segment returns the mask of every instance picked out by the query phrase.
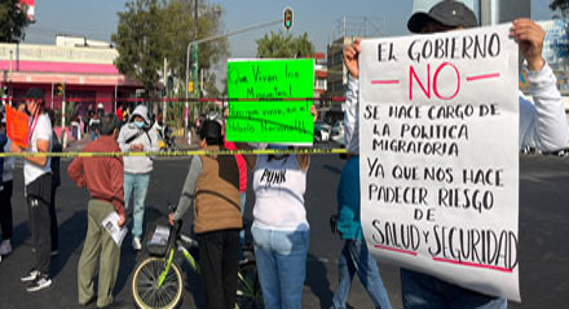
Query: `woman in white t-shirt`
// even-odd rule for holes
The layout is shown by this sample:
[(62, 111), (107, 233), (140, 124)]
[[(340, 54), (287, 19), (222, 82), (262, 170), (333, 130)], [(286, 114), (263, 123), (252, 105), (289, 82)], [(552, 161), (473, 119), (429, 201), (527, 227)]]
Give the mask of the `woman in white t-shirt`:
[[(309, 243), (309, 224), (307, 220), (304, 202), (304, 196), (306, 188), (306, 176), (309, 166), (309, 158), (308, 154), (300, 155), (274, 154), (276, 155), (245, 156), (248, 166), (253, 172), (253, 186), (256, 198), (253, 213), (254, 220), (251, 230), (253, 236), (257, 268), (263, 293), (265, 308), (270, 309), (301, 308), (302, 293), (306, 273), (305, 269)], [(269, 145), (270, 149), (287, 149), (286, 146)], [(316, 108), (312, 107), (310, 113), (317, 117)]]

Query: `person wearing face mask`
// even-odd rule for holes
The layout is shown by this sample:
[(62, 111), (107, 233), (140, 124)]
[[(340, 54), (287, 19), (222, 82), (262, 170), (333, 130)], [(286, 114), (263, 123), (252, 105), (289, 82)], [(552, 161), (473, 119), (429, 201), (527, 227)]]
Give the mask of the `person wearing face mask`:
[[(125, 209), (128, 209), (131, 195), (132, 193), (134, 208), (133, 214), (134, 222), (132, 231), (133, 235), (132, 247), (137, 251), (141, 249), (141, 239), (143, 235), (144, 210), (146, 197), (150, 178), (153, 168), (153, 159), (148, 156), (127, 157), (127, 155), (124, 159), (124, 179)], [(158, 151), (158, 138), (156, 130), (150, 130), (152, 125), (149, 117), (147, 107), (143, 105), (139, 105), (134, 110), (130, 122), (122, 127), (119, 134), (118, 142), (123, 152), (154, 152)]]
[[(25, 195), (27, 199), (30, 228), (32, 235), (32, 245), (34, 249), (35, 260), (29, 272), (21, 278), (21, 282), (29, 284), (27, 292), (35, 292), (51, 287), (52, 281), (49, 276), (49, 269), (51, 257), (51, 236), (50, 232), (51, 222), (49, 213), (51, 197), (51, 185), (52, 181), (51, 168), (51, 157), (37, 157), (24, 157), (24, 169)], [(30, 116), (28, 124), (28, 149), (23, 149), (15, 144), (11, 144), (10, 151), (14, 153), (27, 153), (52, 152), (52, 124), (44, 109), (44, 92), (38, 88), (30, 88), (25, 96), (26, 110)]]

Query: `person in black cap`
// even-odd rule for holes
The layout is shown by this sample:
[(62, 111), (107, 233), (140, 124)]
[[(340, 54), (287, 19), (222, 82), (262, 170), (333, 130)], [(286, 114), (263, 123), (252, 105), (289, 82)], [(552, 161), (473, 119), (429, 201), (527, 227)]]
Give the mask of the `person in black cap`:
[[(510, 33), (511, 37), (519, 43), (520, 50), (526, 61), (527, 75), (534, 104), (520, 96), (519, 147), (529, 146), (545, 152), (553, 152), (568, 148), (568, 127), (562, 98), (556, 86), (556, 79), (551, 69), (542, 57), (542, 53), (545, 31), (530, 19), (523, 18), (514, 20)], [(402, 268), (400, 273), (404, 308), (506, 308), (508, 302), (503, 298), (484, 295), (458, 286), (429, 275)], [(408, 23), (409, 30), (414, 33), (427, 34), (477, 27), (477, 18), (471, 9), (457, 1), (441, 1), (428, 12), (420, 12), (413, 14)], [(344, 120), (346, 145), (349, 152), (355, 155), (359, 153), (358, 129), (359, 55), (362, 52), (358, 38), (354, 43), (345, 47), (344, 61), (350, 73)]]
[[(27, 292), (35, 292), (51, 287), (52, 281), (49, 276), (49, 268), (51, 257), (51, 236), (50, 232), (51, 222), (49, 213), (51, 197), (51, 184), (52, 180), (51, 169), (51, 157), (37, 157), (25, 157), (24, 170), (25, 190), (28, 206), (30, 227), (32, 235), (32, 242), (36, 259), (33, 266), (27, 274), (21, 278), (21, 282), (29, 284)], [(30, 88), (25, 96), (26, 110), (30, 117), (28, 132), (28, 149), (23, 149), (15, 144), (11, 144), (11, 151), (15, 153), (26, 153), (51, 152), (52, 144), (52, 127), (50, 119), (44, 110), (44, 92), (38, 88)]]
[[(241, 211), (239, 187), (239, 172), (235, 156), (206, 155), (192, 157), (188, 174), (185, 181), (176, 211), (169, 215), (169, 220), (172, 225), (181, 219), (193, 203), (194, 207), (194, 230), (199, 246), (200, 259), (199, 263), (202, 285), (209, 308), (235, 308), (240, 245), (239, 232), (243, 226)], [(199, 132), (200, 140), (200, 149), (214, 151), (223, 149), (222, 125), (215, 120), (206, 120), (202, 125)]]

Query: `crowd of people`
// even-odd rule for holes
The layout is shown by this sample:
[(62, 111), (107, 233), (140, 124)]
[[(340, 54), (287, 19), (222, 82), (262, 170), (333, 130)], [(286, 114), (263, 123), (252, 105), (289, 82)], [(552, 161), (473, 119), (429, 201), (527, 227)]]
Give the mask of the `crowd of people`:
[[(168, 215), (170, 223), (183, 219), (192, 207), (194, 215), (194, 232), (199, 244), (201, 280), (208, 308), (233, 308), (236, 301), (237, 273), (243, 236), (243, 211), (245, 206), (248, 168), (252, 171), (255, 199), (251, 231), (258, 272), (266, 308), (301, 308), (309, 244), (310, 225), (304, 198), (310, 161), (309, 155), (269, 155), (222, 156), (210, 155), (192, 157), (176, 211)], [(136, 251), (142, 248), (145, 201), (153, 168), (153, 157), (77, 157), (66, 170), (76, 186), (89, 189), (90, 197), (87, 208), (88, 227), (78, 268), (78, 303), (85, 306), (96, 300), (98, 308), (113, 306), (113, 290), (118, 274), (121, 250), (102, 226), (103, 219), (114, 211), (119, 215), (119, 226), (124, 226), (131, 196), (133, 200), (132, 246)], [(333, 308), (346, 308), (353, 275), (357, 274), (376, 308), (390, 308), (391, 304), (376, 261), (369, 252), (363, 237), (360, 216), (359, 159), (359, 70), (360, 40), (345, 47), (344, 62), (350, 72), (344, 121), (346, 145), (350, 154), (342, 172), (337, 191), (338, 213), (334, 227), (345, 242), (339, 260), (339, 284), (332, 301)], [(511, 35), (519, 44), (527, 65), (534, 104), (520, 97), (520, 147), (530, 146), (547, 152), (568, 148), (568, 127), (563, 104), (552, 71), (542, 57), (544, 30), (527, 18), (513, 21)], [(55, 190), (61, 182), (58, 175), (59, 163), (56, 157), (28, 157), (24, 156), (24, 180), (35, 259), (30, 270), (20, 279), (30, 284), (27, 291), (33, 292), (47, 288), (52, 284), (49, 269), (51, 255), (57, 253), (57, 223), (55, 217)], [(403, 304), (405, 308), (506, 308), (506, 300), (500, 297), (488, 296), (413, 270), (400, 269)], [(158, 139), (146, 107), (140, 104), (132, 112), (130, 118), (125, 118), (123, 107), (98, 119), (98, 136), (84, 148), (84, 152), (145, 152), (158, 150)], [(7, 153), (61, 152), (52, 129), (53, 121), (43, 107), (43, 91), (32, 87), (26, 95), (25, 105), (19, 109), (29, 114), (29, 147), (24, 149), (11, 143), (5, 136), (5, 120), (0, 128), (0, 144)], [(407, 24), (411, 32), (430, 33), (477, 27), (475, 13), (458, 1), (445, 1), (436, 5), (428, 12), (414, 14)], [(211, 115), (203, 120), (198, 131), (199, 147), (204, 150), (247, 149), (261, 146), (225, 141), (225, 112), (221, 115)], [(11, 252), (12, 219), (10, 198), (12, 194), (14, 158), (5, 158), (0, 191), (2, 238), (0, 255), (5, 256)], [(93, 279), (99, 259), (99, 286), (96, 294)], [(264, 146), (278, 150), (289, 147), (280, 145)], [(316, 120), (318, 116), (314, 106), (310, 112)]]

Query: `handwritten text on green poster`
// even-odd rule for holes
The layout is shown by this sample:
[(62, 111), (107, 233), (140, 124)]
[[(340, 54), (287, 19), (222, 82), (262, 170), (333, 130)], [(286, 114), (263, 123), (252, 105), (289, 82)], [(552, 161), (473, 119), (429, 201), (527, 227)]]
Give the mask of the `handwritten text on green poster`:
[(304, 98), (313, 98), (314, 64), (313, 59), (285, 59), (281, 60), (254, 60), (232, 61), (228, 62), (227, 82), (229, 99), (238, 98), (256, 99), (256, 101), (229, 101), (230, 114), (226, 126), (226, 140), (236, 142), (256, 142), (310, 144), (313, 142), (313, 118), (310, 114), (311, 101), (263, 101), (263, 99)]

